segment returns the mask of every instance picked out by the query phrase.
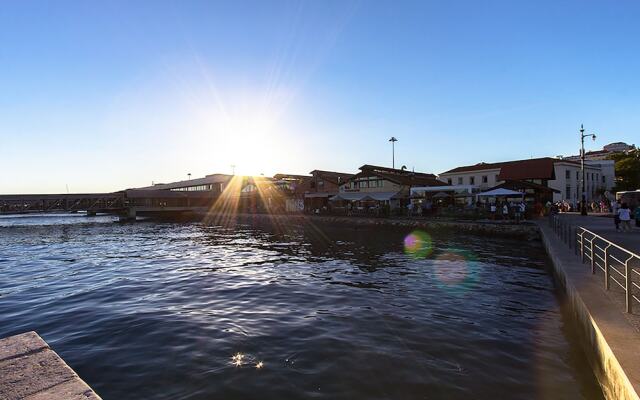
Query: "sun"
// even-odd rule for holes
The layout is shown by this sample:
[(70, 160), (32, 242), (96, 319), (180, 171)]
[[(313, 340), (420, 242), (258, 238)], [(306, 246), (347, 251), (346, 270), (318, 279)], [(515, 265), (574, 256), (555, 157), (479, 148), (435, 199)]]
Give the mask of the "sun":
[[(195, 126), (194, 141), (201, 144), (206, 149), (210, 149), (210, 153), (218, 165), (233, 166), (237, 175), (271, 175), (276, 172), (277, 161), (285, 160), (292, 154), (295, 144), (281, 105), (273, 104), (266, 104), (259, 100), (261, 96), (257, 95), (252, 98), (248, 96), (221, 105), (210, 103), (197, 107), (196, 113), (198, 121)], [(300, 142), (300, 138), (297, 134), (296, 142)]]

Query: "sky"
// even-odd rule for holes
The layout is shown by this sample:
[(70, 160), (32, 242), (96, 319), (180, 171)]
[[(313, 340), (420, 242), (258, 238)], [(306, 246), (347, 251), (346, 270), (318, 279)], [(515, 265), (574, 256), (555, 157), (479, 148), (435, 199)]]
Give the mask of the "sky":
[(615, 141), (640, 144), (640, 1), (484, 1), (480, 0), (420, 1), (156, 1), (5, 1), (0, 8), (0, 193), (106, 192), (215, 173), (260, 174), (288, 173), (305, 174), (314, 169), (354, 172), (363, 164), (392, 166), (392, 149), (388, 139), (395, 135), (395, 164), (423, 172), (440, 173), (460, 165), (579, 153), (579, 124), (598, 137), (586, 147), (593, 150)]

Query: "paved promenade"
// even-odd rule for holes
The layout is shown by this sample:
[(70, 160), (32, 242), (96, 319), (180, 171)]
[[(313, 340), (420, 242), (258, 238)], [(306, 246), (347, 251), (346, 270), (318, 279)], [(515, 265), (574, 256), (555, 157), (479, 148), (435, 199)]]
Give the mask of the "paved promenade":
[(51, 350), (45, 341), (35, 332), (29, 332), (0, 340), (0, 400), (100, 400), (99, 396), (83, 381), (77, 375), (55, 352)]
[(572, 225), (581, 226), (637, 254), (640, 254), (640, 228), (635, 227), (635, 221), (631, 220), (632, 232), (616, 232), (613, 217), (606, 214), (594, 214), (586, 216), (582, 216), (578, 213), (562, 213), (560, 218), (570, 220)]
[[(640, 391), (640, 318), (640, 313), (628, 314), (624, 312), (624, 304), (621, 300), (624, 296), (614, 288), (605, 290), (601, 276), (592, 274), (589, 266), (581, 261), (567, 245), (563, 243), (543, 219), (538, 221), (544, 245), (553, 263), (555, 278), (566, 294), (565, 302), (574, 321), (577, 325), (581, 343), (607, 400), (629, 399), (638, 400)], [(601, 234), (614, 233), (601, 222), (610, 222), (613, 227), (613, 221), (607, 218), (587, 217), (581, 221), (592, 221), (588, 228), (601, 229)], [(585, 218), (578, 215), (566, 215), (562, 218)]]

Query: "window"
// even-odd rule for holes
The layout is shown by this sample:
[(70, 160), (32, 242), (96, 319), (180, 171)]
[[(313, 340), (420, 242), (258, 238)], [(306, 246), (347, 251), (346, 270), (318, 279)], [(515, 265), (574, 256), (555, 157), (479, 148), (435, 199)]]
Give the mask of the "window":
[(359, 181), (359, 188), (368, 188), (368, 181)]
[(571, 187), (572, 186), (568, 185), (566, 187), (565, 195), (565, 199), (571, 199)]
[(374, 188), (378, 187), (378, 181), (376, 180), (372, 180), (370, 181), (369, 182), (369, 187)]
[(452, 183), (452, 179), (451, 178), (447, 178), (447, 181), (450, 186)]
[(602, 182), (603, 184), (607, 182), (606, 181), (604, 174), (602, 177)]
[(470, 177), (469, 182), (470, 185), (474, 185), (475, 183), (475, 177), (471, 176), (473, 177)]
[(457, 181), (459, 185), (462, 185), (463, 183), (463, 177), (458, 177), (458, 180)]
[(488, 183), (488, 176), (482, 176), (482, 183)]
[(567, 180), (570, 179), (571, 176), (570, 172), (571, 171), (567, 169), (566, 172), (565, 176)]
[(576, 180), (579, 181), (580, 180), (579, 175), (579, 171), (576, 171)]

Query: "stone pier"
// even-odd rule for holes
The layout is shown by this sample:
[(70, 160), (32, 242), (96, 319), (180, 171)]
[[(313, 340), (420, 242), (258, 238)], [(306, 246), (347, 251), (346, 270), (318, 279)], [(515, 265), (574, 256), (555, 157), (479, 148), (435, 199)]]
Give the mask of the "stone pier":
[(29, 332), (0, 340), (0, 400), (100, 400), (99, 396), (59, 357), (36, 332)]

